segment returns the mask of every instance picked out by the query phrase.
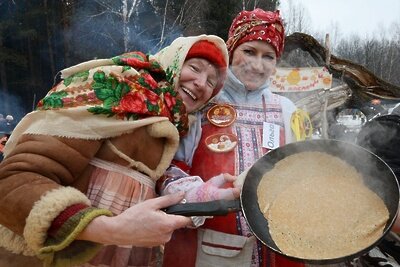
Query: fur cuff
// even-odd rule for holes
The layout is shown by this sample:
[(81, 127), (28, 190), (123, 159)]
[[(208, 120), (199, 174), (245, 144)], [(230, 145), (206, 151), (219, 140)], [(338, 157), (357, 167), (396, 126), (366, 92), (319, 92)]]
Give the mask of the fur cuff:
[(9, 251), (13, 253), (20, 254), (22, 254), (26, 256), (33, 256), (35, 255), (34, 251), (29, 248), (23, 237), (16, 234), (7, 228), (1, 225), (0, 226), (0, 247), (3, 247)]
[(29, 215), (26, 220), (26, 225), (24, 229), (24, 237), (28, 245), (33, 251), (38, 252), (44, 245), (47, 236), (47, 232), (53, 221), (59, 214), (61, 212), (71, 205), (81, 203), (88, 205), (90, 205), (90, 201), (83, 193), (76, 189), (71, 187), (61, 187), (61, 188), (50, 191), (41, 197), (41, 199), (35, 203)]

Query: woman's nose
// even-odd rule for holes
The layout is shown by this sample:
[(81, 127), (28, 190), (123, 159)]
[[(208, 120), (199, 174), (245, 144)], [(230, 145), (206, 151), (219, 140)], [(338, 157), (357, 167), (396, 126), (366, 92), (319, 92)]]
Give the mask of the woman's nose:
[(251, 60), (251, 68), (252, 66), (253, 70), (255, 70), (259, 72), (263, 71), (263, 65), (262, 58), (260, 57), (253, 57)]
[(199, 75), (194, 81), (195, 86), (200, 89), (204, 89), (206, 87), (207, 81), (207, 77), (204, 75)]

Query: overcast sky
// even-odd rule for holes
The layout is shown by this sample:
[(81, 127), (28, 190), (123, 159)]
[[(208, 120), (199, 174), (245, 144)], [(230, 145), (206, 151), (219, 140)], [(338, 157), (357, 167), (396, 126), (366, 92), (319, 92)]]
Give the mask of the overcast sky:
[[(322, 32), (326, 33), (329, 29), (333, 25), (337, 22), (341, 33), (344, 35), (349, 35), (353, 33), (360, 35), (360, 37), (371, 36), (371, 32), (377, 32), (377, 30), (383, 26), (388, 30), (391, 23), (396, 22), (400, 23), (400, 0), (292, 0), (294, 5), (301, 4), (309, 15), (312, 31)], [(285, 19), (288, 0), (283, 0), (280, 8)]]

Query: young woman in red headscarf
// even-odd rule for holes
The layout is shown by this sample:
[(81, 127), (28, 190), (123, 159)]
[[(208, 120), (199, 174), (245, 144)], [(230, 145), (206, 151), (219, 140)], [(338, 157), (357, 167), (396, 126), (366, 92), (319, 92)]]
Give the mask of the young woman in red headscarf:
[[(187, 165), (191, 165), (190, 174), (202, 177), (205, 181), (220, 173), (229, 173), (244, 178), (247, 169), (258, 159), (271, 149), (296, 140), (290, 126), (291, 115), (297, 109), (289, 99), (272, 93), (269, 88), (269, 78), (274, 72), (277, 61), (283, 52), (284, 42), (284, 29), (279, 11), (272, 12), (259, 9), (251, 11), (243, 11), (238, 14), (230, 27), (227, 45), (230, 57), (230, 66), (223, 89), (203, 111), (200, 118), (202, 131), (198, 147), (193, 153), (193, 159), (188, 156), (183, 159)], [(266, 266), (303, 266), (303, 264), (291, 261), (284, 257), (274, 253), (265, 246), (261, 244), (251, 232), (242, 213), (238, 212), (223, 216), (215, 216), (211, 219), (206, 219), (205, 224), (196, 230), (184, 229), (175, 232), (170, 242), (166, 244), (164, 262), (164, 266), (241, 266), (245, 267)], [(273, 132), (275, 139), (263, 142), (263, 135), (267, 135)]]

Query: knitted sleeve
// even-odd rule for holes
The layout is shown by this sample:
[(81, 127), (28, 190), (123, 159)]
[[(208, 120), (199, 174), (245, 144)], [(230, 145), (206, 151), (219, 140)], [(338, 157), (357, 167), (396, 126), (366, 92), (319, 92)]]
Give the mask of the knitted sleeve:
[(95, 208), (82, 203), (72, 205), (67, 208), (56, 217), (52, 223), (48, 231), (48, 235), (43, 247), (39, 251), (38, 257), (44, 261), (45, 266), (52, 266), (56, 267), (73, 266), (87, 262), (95, 255), (102, 246), (102, 245), (87, 241), (79, 240), (75, 239), (86, 226), (95, 218), (102, 215), (111, 216), (111, 212), (107, 210)]

